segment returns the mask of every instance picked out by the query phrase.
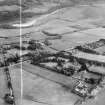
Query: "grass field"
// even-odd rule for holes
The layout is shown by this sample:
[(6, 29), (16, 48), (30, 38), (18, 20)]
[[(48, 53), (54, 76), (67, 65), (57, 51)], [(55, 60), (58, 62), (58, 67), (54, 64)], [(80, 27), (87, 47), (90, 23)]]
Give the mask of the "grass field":
[[(74, 105), (74, 104), (80, 97), (70, 92), (69, 86), (71, 88), (75, 82), (74, 82), (68, 77), (58, 74), (54, 72), (48, 71), (50, 70), (45, 70), (42, 68), (37, 67), (26, 63), (26, 65), (24, 62), (23, 67), (23, 105), (28, 105), (29, 102), (30, 104), (35, 105), (33, 104), (38, 105), (60, 105)], [(15, 81), (19, 80), (19, 67), (20, 67), (19, 65), (15, 67), (15, 71), (13, 72), (17, 72), (14, 74), (17, 74), (15, 78), (16, 79)], [(19, 93), (16, 88), (17, 87), (17, 83), (14, 83), (14, 86), (16, 90), (15, 93)], [(70, 82), (71, 81), (73, 82)]]

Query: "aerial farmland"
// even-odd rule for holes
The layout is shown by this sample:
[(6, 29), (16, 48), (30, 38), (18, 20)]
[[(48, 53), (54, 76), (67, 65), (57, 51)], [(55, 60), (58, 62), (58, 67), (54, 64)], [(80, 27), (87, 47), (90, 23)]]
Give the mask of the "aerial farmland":
[(105, 0), (0, 0), (0, 83), (1, 81), (0, 90), (0, 105), (104, 105), (105, 101), (104, 99), (105, 97)]

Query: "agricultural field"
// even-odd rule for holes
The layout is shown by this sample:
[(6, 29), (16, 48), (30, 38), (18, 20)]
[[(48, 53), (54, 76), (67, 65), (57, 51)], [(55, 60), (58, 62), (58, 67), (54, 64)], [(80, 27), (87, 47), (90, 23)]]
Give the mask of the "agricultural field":
[[(32, 105), (36, 104), (34, 105), (40, 105), (49, 104), (54, 105), (52, 104), (58, 105), (60, 103), (62, 105), (66, 104), (69, 105), (69, 104), (74, 105), (74, 104), (78, 99), (82, 99), (80, 97), (70, 92), (68, 91), (70, 91), (68, 87), (69, 87), (73, 86), (73, 82), (74, 83), (77, 81), (72, 81), (69, 77), (65, 77), (65, 76), (59, 74), (53, 73), (52, 72), (47, 70), (43, 70), (43, 68), (42, 68), (25, 63), (23, 65), (23, 101), (22, 99), (23, 105), (28, 105), (28, 103), (32, 104)], [(17, 72), (19, 72), (18, 69), (19, 69), (19, 65), (15, 67), (17, 70)], [(70, 82), (71, 80), (72, 82), (72, 83)], [(17, 85), (16, 83), (15, 85)]]

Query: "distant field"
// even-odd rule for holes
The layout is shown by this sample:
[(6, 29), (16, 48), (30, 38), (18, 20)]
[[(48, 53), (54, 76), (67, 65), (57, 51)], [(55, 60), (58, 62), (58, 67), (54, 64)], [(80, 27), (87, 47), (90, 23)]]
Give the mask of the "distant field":
[[(89, 43), (100, 39), (105, 38), (105, 28), (103, 27), (105, 24), (105, 2), (100, 2), (101, 0), (97, 3), (91, 3), (96, 0), (89, 0), (89, 3), (85, 0), (79, 1), (81, 0), (70, 0), (70, 4), (69, 5), (68, 0), (53, 0), (55, 1), (49, 0), (35, 0), (22, 0), (22, 12), (23, 10), (22, 17), (22, 24), (29, 24), (29, 26), (21, 29), (21, 31), (19, 27), (17, 28), (3, 29), (3, 27), (0, 28), (0, 44), (20, 41), (20, 35), (22, 38), (22, 40), (26, 40), (33, 39), (41, 41), (48, 39), (51, 44), (49, 47), (59, 50), (63, 50), (87, 43)], [(70, 87), (72, 90), (73, 86), (77, 83), (77, 80), (71, 78), (52, 71), (25, 63), (23, 63), (23, 68), (22, 66), (23, 72), (23, 105), (74, 105), (74, 104), (80, 97), (70, 92)], [(0, 1), (0, 24), (1, 26), (9, 23), (10, 25), (19, 24), (20, 16), (19, 10), (20, 6), (19, 4), (19, 0), (4, 0), (2, 3), (1, 0)], [(20, 105), (21, 87), (21, 71), (20, 65), (15, 66), (10, 68), (13, 86), (17, 105)], [(3, 71), (0, 71), (0, 79), (1, 83), (0, 88), (0, 105), (4, 105), (2, 98), (7, 90), (6, 91), (5, 83), (6, 83)], [(102, 92), (93, 101), (89, 100), (87, 104), (85, 103), (82, 105), (104, 105), (104, 90), (105, 92), (104, 88)], [(105, 56), (99, 56), (88, 54), (80, 53), (75, 56), (83, 57), (87, 59), (91, 59), (98, 60), (105, 62)], [(105, 52), (104, 47), (100, 48), (95, 50), (98, 51)], [(46, 50), (49, 50), (53, 52), (53, 50), (47, 47), (46, 46)], [(37, 21), (35, 20), (42, 16), (45, 18), (41, 18)], [(46, 35), (46, 33), (50, 33), (50, 35)], [(52, 13), (52, 12), (57, 10), (57, 12)], [(100, 99), (102, 102), (102, 104), (100, 104)], [(30, 25), (29, 23), (34, 23)], [(48, 16), (45, 15), (48, 14)]]

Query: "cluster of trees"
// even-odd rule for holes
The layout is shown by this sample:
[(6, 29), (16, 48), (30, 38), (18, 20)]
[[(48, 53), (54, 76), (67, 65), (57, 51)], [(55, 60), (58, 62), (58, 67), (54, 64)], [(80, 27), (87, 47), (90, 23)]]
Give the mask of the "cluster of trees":
[(78, 49), (80, 51), (88, 53), (95, 54), (99, 55), (99, 53), (91, 49), (82, 47), (83, 46), (77, 46), (76, 49)]
[(26, 50), (27, 48), (26, 47), (15, 44), (14, 44), (10, 46), (12, 47), (10, 48), (14, 48), (20, 50), (21, 49), (22, 50)]
[(102, 54), (105, 55), (105, 52)]
[[(54, 67), (51, 68), (51, 67), (46, 67), (46, 65), (43, 65), (43, 64), (42, 65), (40, 64), (41, 62), (39, 63), (39, 66), (41, 65), (41, 66), (43, 65), (43, 67), (47, 68), (54, 71), (66, 75), (66, 76), (70, 76), (73, 75), (75, 73), (75, 68), (71, 66), (68, 67), (64, 67), (64, 61), (61, 60), (55, 60), (55, 61), (57, 61), (56, 63), (58, 64)], [(54, 62), (54, 59), (51, 60), (47, 60), (46, 62), (48, 61), (48, 62)]]
[(43, 43), (47, 46), (50, 46), (51, 44), (48, 39), (45, 39)]
[(3, 46), (4, 50), (7, 51), (5, 50), (10, 50), (11, 48), (8, 44), (7, 46)]
[(80, 58), (76, 57), (72, 55), (70, 56), (69, 57), (69, 61), (74, 63), (78, 62), (80, 65), (85, 64), (87, 64), (91, 66), (93, 65), (97, 66), (101, 66), (105, 67), (105, 63), (104, 62), (102, 63), (103, 62), (94, 61), (82, 58)]
[[(35, 53), (29, 53), (28, 57), (29, 56), (31, 60), (32, 65), (33, 64), (36, 65), (40, 65), (40, 63), (49, 62), (53, 62), (57, 63), (57, 65), (54, 69), (53, 67), (54, 71), (59, 72), (66, 75), (72, 75), (77, 69), (76, 68), (71, 66), (67, 67), (65, 67), (63, 66), (65, 62), (65, 60), (61, 59), (58, 58), (60, 57), (69, 59), (69, 62), (73, 63), (75, 65), (76, 62), (76, 65), (81, 65), (81, 69), (83, 70), (87, 70), (88, 71), (86, 66), (87, 64), (91, 66), (91, 65), (100, 66), (105, 66), (105, 64), (97, 61), (91, 61), (89, 60), (76, 57), (75, 57), (72, 55), (67, 56), (63, 53), (61, 52), (54, 54), (52, 54), (48, 52), (39, 52), (41, 53), (35, 52), (37, 53), (33, 52)], [(50, 58), (51, 57), (53, 58)]]
[(91, 65), (100, 66), (104, 66), (105, 68), (105, 63), (100, 62), (96, 61), (94, 61), (86, 59), (76, 57), (72, 55), (66, 56), (61, 53), (59, 53), (61, 54), (56, 56), (61, 56), (65, 58), (68, 58), (69, 60), (69, 62), (71, 62), (75, 64), (76, 63), (80, 64), (81, 65), (85, 63), (86, 64), (90, 65), (91, 67)]
[(30, 59), (32, 64), (36, 64), (42, 60), (40, 59), (45, 59), (43, 58), (48, 57), (54, 55), (47, 51), (37, 51), (39, 52), (35, 51), (33, 52), (31, 54), (31, 52), (26, 55), (28, 59)]
[(13, 63), (11, 62), (16, 63), (19, 61), (20, 57), (17, 53), (13, 56), (8, 58), (7, 57), (7, 62)]
[[(60, 65), (62, 65), (60, 64), (65, 62), (65, 60), (57, 58), (60, 57), (55, 54), (51, 54), (50, 52), (40, 52), (36, 54), (34, 53), (29, 53), (29, 56), (32, 58), (30, 58), (33, 63), (35, 61), (39, 63), (44, 62), (56, 62)], [(49, 58), (52, 57), (54, 58)]]
[[(64, 67), (65, 60), (61, 59), (60, 60), (58, 55), (60, 54), (55, 55), (57, 54), (43, 54), (43, 53), (37, 56), (33, 55), (32, 54), (31, 61), (32, 64), (42, 66), (40, 63), (50, 62), (57, 63), (57, 66), (53, 68), (49, 68), (50, 69), (54, 71), (58, 72), (65, 75), (70, 76), (74, 74), (75, 70), (75, 68), (71, 66), (67, 67)], [(49, 67), (47, 67), (44, 65), (45, 68), (47, 68)], [(49, 58), (52, 57), (54, 58)]]
[(91, 65), (100, 66), (105, 66), (105, 63), (100, 62), (96, 61), (92, 61), (87, 59), (79, 58), (75, 57), (75, 58), (77, 61), (78, 62), (81, 64), (81, 62), (82, 62), (91, 66)]
[(61, 52), (57, 52), (57, 53), (53, 55), (57, 58), (60, 57), (64, 58), (69, 59), (70, 55), (71, 54), (67, 55), (65, 53), (67, 52), (59, 51)]
[(93, 85), (96, 84), (98, 84), (102, 81), (100, 77), (100, 79), (88, 78), (90, 79), (86, 78), (85, 77), (85, 82)]
[(105, 45), (105, 39), (102, 39), (98, 40), (98, 41), (87, 44), (83, 45), (83, 47), (91, 49), (95, 49), (104, 45)]
[(20, 61), (20, 56), (17, 54), (13, 55), (15, 56), (11, 56), (7, 58), (3, 61), (0, 61), (0, 67), (7, 66), (8, 66), (13, 63), (18, 63), (19, 59)]
[[(65, 60), (61, 59), (60, 60), (58, 55), (60, 54), (53, 54), (49, 52), (35, 52), (33, 53), (28, 53), (27, 55), (31, 61), (31, 64), (42, 66), (40, 63), (45, 62), (43, 63), (48, 62), (53, 62), (57, 63), (57, 66), (53, 68), (48, 68), (53, 70), (55, 71), (63, 74), (68, 76), (73, 75), (74, 71), (75, 73), (75, 68), (71, 66), (72, 67), (65, 67), (63, 66), (65, 62)], [(47, 68), (46, 66), (43, 67)], [(49, 58), (52, 57), (54, 58)], [(63, 55), (62, 53), (61, 55)]]
[(16, 28), (8, 24), (2, 24), (1, 26), (0, 24), (0, 28), (7, 29), (12, 29)]
[(71, 67), (65, 68), (61, 66), (58, 66), (58, 65), (54, 68), (54, 72), (55, 71), (59, 73), (63, 74), (67, 76), (71, 76), (75, 73), (75, 69), (70, 66)]
[(30, 45), (26, 48), (29, 50), (34, 50), (41, 49), (42, 51), (43, 48), (41, 44), (42, 43), (38, 43), (40, 42), (36, 40), (30, 40), (28, 44)]
[(105, 39), (100, 39), (99, 42), (101, 42), (101, 43), (105, 44)]
[[(41, 49), (42, 51), (43, 48), (41, 44), (42, 43), (38, 43), (40, 42), (36, 40), (31, 40), (28, 42), (29, 46), (28, 47), (22, 46), (21, 47), (19, 43), (17, 44), (13, 44), (12, 43), (11, 48), (14, 48), (20, 50), (20, 49), (23, 50), (34, 50)], [(47, 42), (46, 40), (46, 44), (49, 44)]]
[(57, 62), (59, 66), (60, 65), (62, 65), (60, 64), (66, 61), (54, 58), (52, 59), (46, 58), (42, 58), (42, 60), (41, 58), (39, 62), (41, 63), (42, 62)]

